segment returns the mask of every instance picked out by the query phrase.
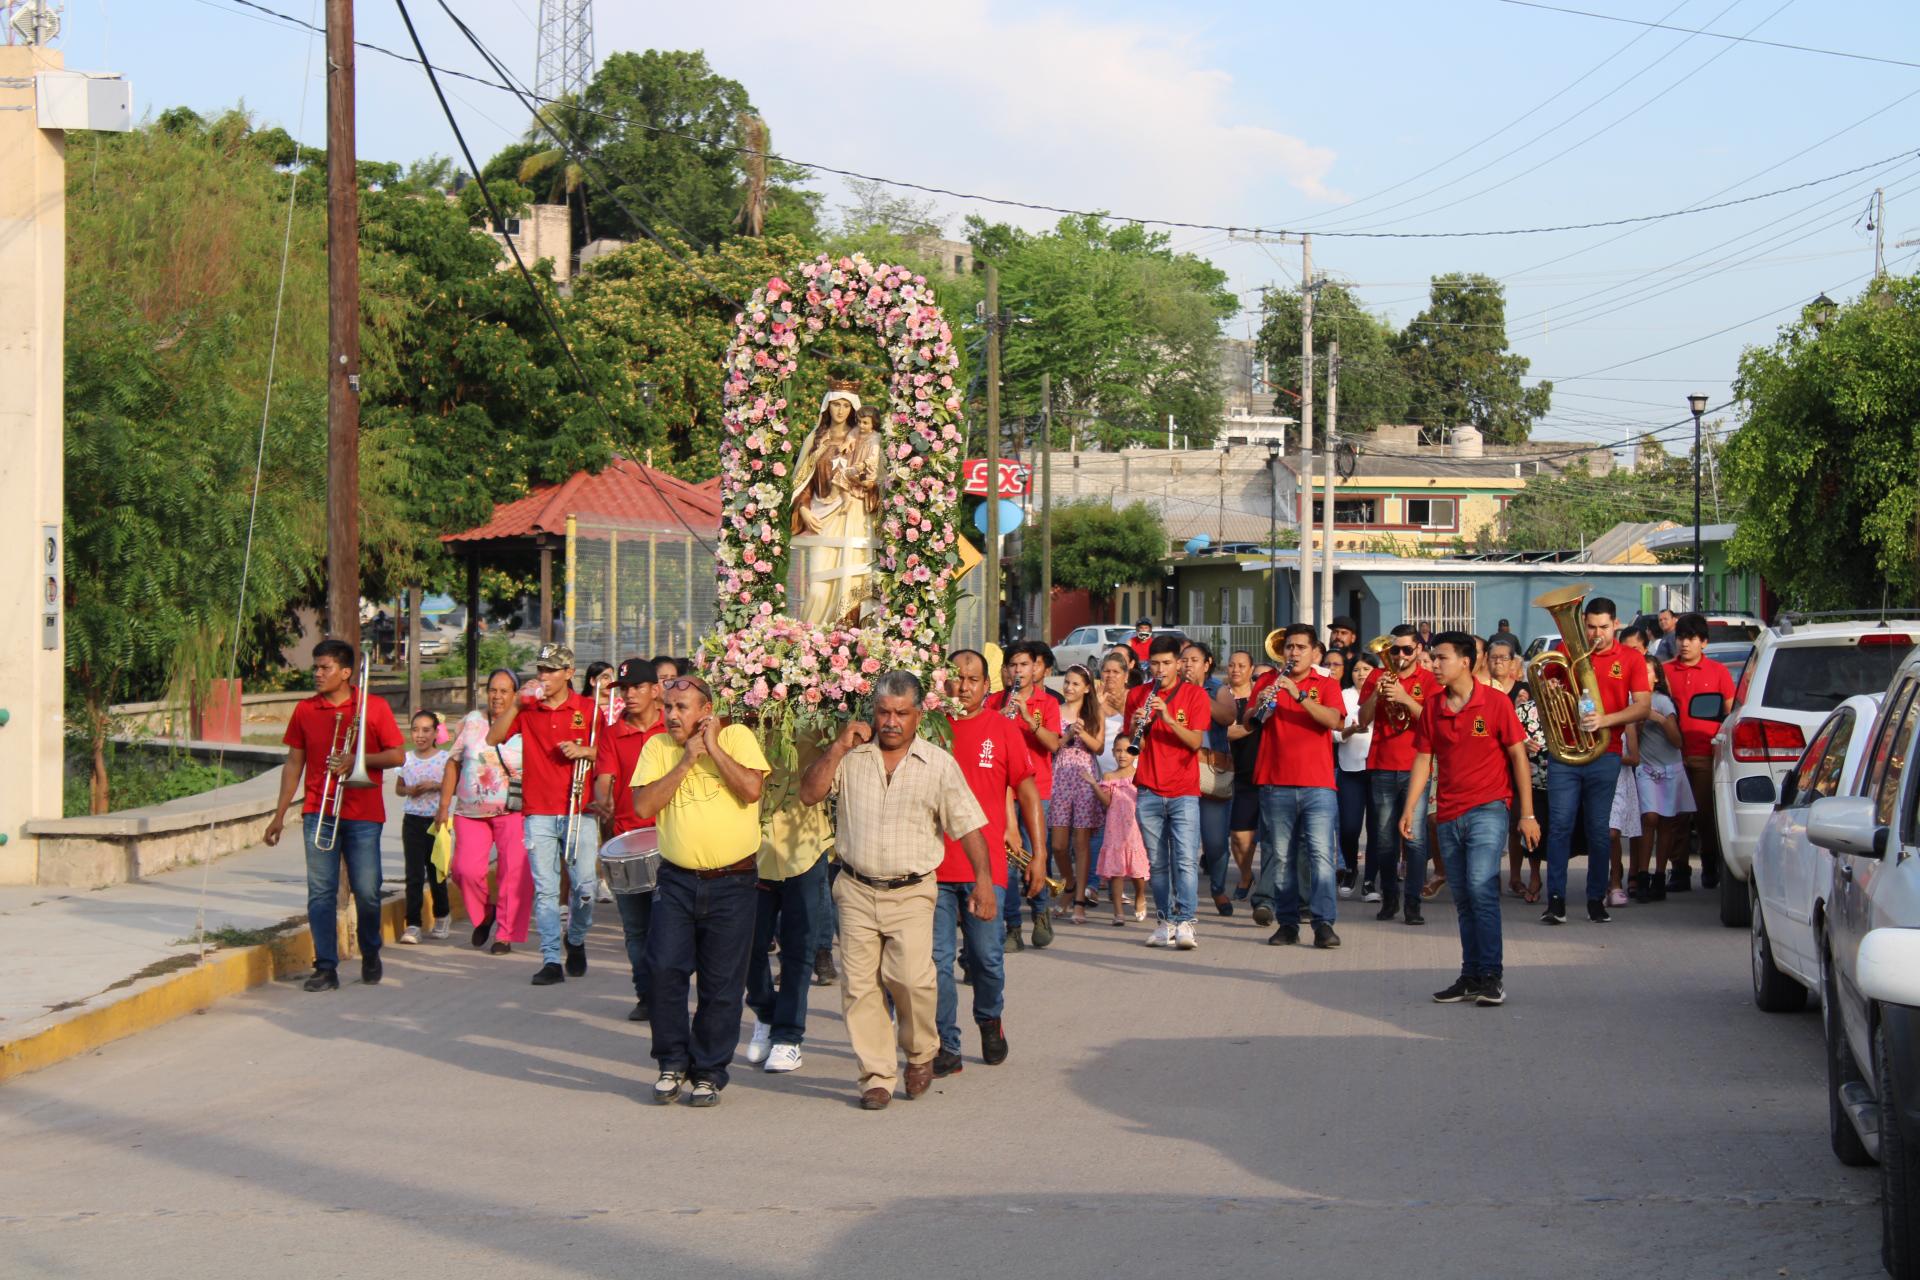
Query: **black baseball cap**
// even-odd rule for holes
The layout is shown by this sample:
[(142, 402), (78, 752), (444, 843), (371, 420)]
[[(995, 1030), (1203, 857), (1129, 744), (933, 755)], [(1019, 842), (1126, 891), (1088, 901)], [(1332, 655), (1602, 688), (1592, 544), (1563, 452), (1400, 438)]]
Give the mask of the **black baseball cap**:
[(629, 658), (621, 663), (618, 668), (615, 683), (622, 687), (632, 687), (640, 685), (657, 683), (656, 667), (652, 660), (639, 658)]

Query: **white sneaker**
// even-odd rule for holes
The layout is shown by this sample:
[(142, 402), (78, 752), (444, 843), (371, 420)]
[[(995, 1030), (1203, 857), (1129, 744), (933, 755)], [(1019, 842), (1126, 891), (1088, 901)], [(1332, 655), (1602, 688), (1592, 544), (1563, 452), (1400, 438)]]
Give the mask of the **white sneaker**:
[(614, 895), (608, 886), (603, 881), (599, 886), (596, 898), (596, 902), (605, 904), (614, 902)]
[(680, 1096), (685, 1078), (684, 1073), (676, 1071), (661, 1071), (653, 1087), (653, 1095), (657, 1103), (670, 1103)]
[(1174, 942), (1179, 950), (1194, 950), (1197, 946), (1197, 941), (1193, 921), (1183, 921), (1178, 924), (1175, 931)]
[(763, 1070), (769, 1073), (782, 1073), (796, 1070), (803, 1064), (803, 1057), (799, 1046), (785, 1043), (773, 1046), (766, 1060)]
[(451, 921), (450, 916), (444, 915), (436, 918), (429, 935), (436, 940), (447, 940), (450, 936)]
[(1367, 903), (1378, 903), (1382, 901), (1382, 895), (1380, 891), (1376, 889), (1367, 890), (1363, 897), (1363, 901)]
[(771, 1028), (766, 1024), (757, 1024), (747, 1050), (747, 1060), (750, 1064), (759, 1065), (768, 1059), (771, 1046), (770, 1038)]
[(421, 942), (422, 934), (419, 926), (408, 926), (399, 938), (398, 943), (406, 945), (416, 945)]
[(1337, 890), (1337, 895), (1339, 899), (1346, 900), (1351, 899), (1354, 891), (1352, 885), (1340, 885)]
[(1172, 939), (1172, 932), (1168, 923), (1162, 920), (1146, 940), (1145, 945), (1151, 947), (1165, 947), (1169, 945)]

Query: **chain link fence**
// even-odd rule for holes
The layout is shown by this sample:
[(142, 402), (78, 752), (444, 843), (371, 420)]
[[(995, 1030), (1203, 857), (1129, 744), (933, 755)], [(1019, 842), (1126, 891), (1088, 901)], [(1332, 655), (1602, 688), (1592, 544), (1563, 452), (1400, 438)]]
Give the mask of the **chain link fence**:
[(617, 524), (598, 519), (570, 522), (566, 553), (564, 635), (581, 668), (598, 659), (617, 664), (625, 658), (659, 654), (688, 655), (715, 626), (715, 564), (712, 556), (685, 528)]

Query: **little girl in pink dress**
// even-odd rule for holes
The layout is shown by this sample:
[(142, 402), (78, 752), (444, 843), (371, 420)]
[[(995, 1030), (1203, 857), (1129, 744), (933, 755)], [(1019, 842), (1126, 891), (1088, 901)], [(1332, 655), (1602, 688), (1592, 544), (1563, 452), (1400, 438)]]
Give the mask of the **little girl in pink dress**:
[(1149, 858), (1136, 818), (1137, 792), (1133, 779), (1136, 760), (1123, 741), (1115, 744), (1116, 769), (1107, 773), (1097, 784), (1096, 793), (1107, 813), (1097, 875), (1107, 879), (1114, 914), (1113, 923), (1116, 927), (1125, 925), (1122, 880), (1133, 880), (1136, 921), (1144, 920)]

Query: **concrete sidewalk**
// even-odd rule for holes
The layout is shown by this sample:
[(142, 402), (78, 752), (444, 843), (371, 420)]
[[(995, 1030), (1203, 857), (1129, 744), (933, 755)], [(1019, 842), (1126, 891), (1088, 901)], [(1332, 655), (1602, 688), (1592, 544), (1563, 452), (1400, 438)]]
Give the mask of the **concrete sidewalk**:
[[(218, 860), (94, 890), (31, 886), (0, 889), (0, 1080), (94, 1048), (101, 1044), (205, 1007), (211, 1000), (311, 964), (311, 944), (306, 932), (306, 858), (297, 824), (292, 821), (278, 848), (257, 845)], [(384, 891), (391, 929), (399, 918), (404, 884), (399, 805), (391, 802), (382, 842)], [(272, 934), (272, 943), (223, 945), (210, 936), (203, 960), (194, 941), (202, 912), (209, 936), (226, 930)], [(348, 955), (353, 914), (342, 913), (342, 952)]]

